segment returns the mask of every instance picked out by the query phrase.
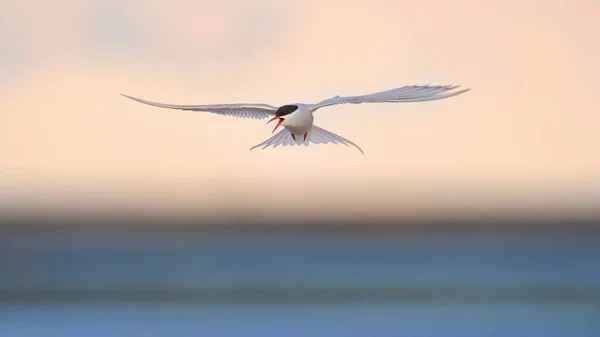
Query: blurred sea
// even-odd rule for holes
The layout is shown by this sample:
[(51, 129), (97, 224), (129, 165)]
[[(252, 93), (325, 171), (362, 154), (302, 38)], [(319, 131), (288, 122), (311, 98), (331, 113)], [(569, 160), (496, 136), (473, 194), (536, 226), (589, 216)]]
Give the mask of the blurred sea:
[(0, 238), (0, 336), (370, 336), (464, 336), (600, 336), (600, 233), (390, 233), (352, 234), (318, 233), (244, 233), (214, 234), (170, 231), (156, 232), (43, 232), (6, 231)]

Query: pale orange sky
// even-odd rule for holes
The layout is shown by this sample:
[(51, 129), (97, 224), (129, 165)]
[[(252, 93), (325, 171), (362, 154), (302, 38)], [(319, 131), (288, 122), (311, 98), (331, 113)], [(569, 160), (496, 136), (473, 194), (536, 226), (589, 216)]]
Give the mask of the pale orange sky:
[[(168, 1), (152, 3), (141, 1), (60, 0), (55, 3), (8, 1), (0, 5), (0, 116), (0, 210), (135, 210), (177, 213), (243, 209), (261, 216), (293, 209), (295, 217), (307, 213), (396, 213), (517, 209), (530, 211), (600, 209), (600, 134), (600, 103), (595, 96), (600, 72), (600, 45), (594, 42), (600, 32), (600, 1), (443, 1), (275, 1)], [(154, 108), (123, 99), (121, 93), (167, 103), (196, 104), (239, 102), (261, 102), (277, 105), (298, 101), (315, 102), (337, 95), (363, 94), (413, 84), (460, 84), (473, 90), (448, 100), (411, 104), (346, 105), (326, 108), (316, 113), (316, 124), (352, 140), (363, 148), (367, 156), (339, 144), (247, 151), (270, 136), (272, 126), (261, 121)]]

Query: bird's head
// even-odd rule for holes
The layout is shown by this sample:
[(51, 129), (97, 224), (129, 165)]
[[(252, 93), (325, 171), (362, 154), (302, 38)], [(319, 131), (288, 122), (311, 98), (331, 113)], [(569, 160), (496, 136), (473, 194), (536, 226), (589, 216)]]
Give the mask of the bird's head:
[(298, 105), (283, 105), (276, 111), (275, 116), (267, 122), (267, 124), (275, 120), (278, 120), (278, 122), (274, 129), (272, 133), (275, 132), (278, 127), (282, 125), (285, 125), (286, 120), (289, 116), (290, 114), (294, 112), (298, 109)]

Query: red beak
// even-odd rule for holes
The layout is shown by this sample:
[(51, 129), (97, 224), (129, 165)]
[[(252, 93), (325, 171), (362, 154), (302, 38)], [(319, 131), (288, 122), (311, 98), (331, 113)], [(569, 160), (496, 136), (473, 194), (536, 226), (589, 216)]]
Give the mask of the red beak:
[(277, 128), (283, 123), (284, 119), (285, 118), (281, 118), (276, 116), (276, 117), (273, 118), (268, 121), (267, 124), (274, 120), (279, 119), (278, 123), (277, 124), (273, 130), (272, 133), (274, 133)]

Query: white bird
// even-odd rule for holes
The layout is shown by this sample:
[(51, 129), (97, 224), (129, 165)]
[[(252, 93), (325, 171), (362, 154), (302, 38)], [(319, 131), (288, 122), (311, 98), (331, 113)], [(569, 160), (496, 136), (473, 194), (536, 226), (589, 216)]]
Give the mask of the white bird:
[(272, 133), (276, 131), (278, 127), (283, 126), (281, 131), (263, 142), (249, 149), (249, 150), (262, 146), (262, 148), (292, 145), (303, 145), (307, 146), (311, 143), (317, 144), (340, 143), (347, 146), (351, 145), (364, 154), (363, 150), (357, 145), (349, 140), (317, 126), (313, 124), (314, 118), (313, 113), (322, 107), (343, 104), (380, 103), (396, 103), (419, 102), (443, 99), (469, 91), (470, 89), (455, 91), (460, 85), (455, 86), (449, 85), (445, 86), (413, 85), (365, 95), (356, 96), (334, 97), (315, 104), (294, 103), (278, 107), (267, 104), (245, 103), (202, 105), (178, 105), (159, 103), (149, 101), (122, 94), (122, 95), (135, 101), (157, 107), (193, 111), (201, 111), (242, 118), (265, 119), (271, 117), (267, 124), (274, 120), (278, 121)]

